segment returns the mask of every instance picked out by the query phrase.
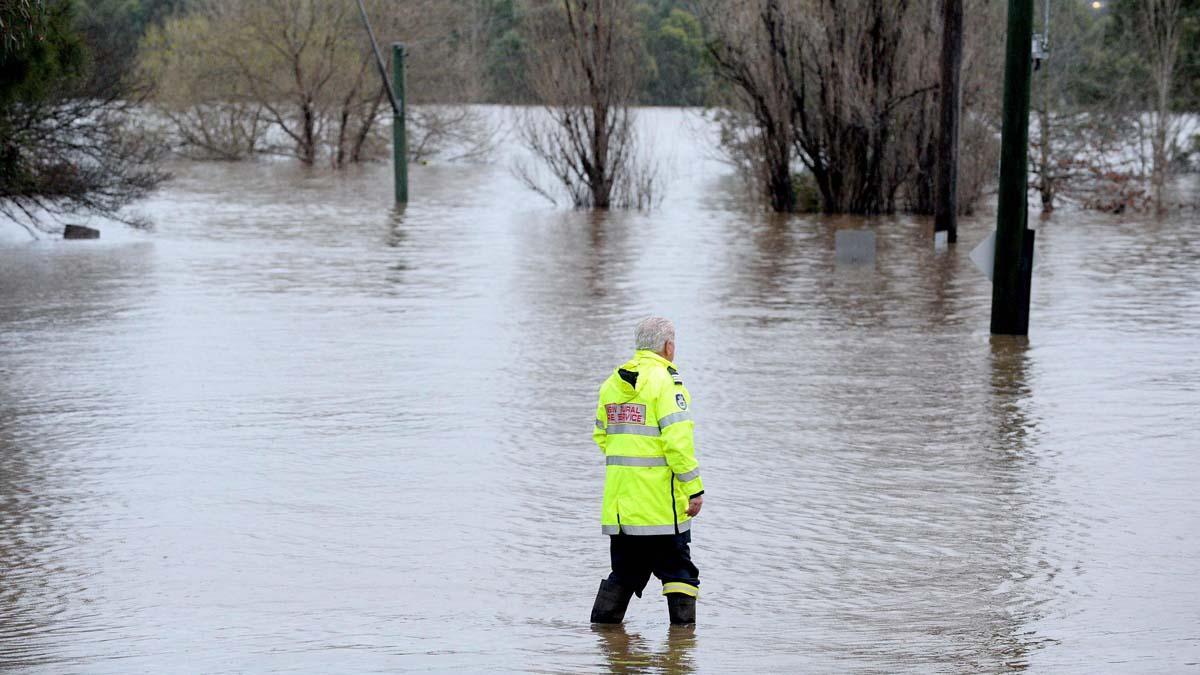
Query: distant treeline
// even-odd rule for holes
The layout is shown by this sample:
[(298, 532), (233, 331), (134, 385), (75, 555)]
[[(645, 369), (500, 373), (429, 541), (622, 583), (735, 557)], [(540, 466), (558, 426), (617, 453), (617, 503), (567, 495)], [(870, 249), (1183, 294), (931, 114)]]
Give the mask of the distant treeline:
[[(688, 0), (628, 0), (633, 3), (640, 41), (638, 57), (641, 75), (638, 85), (638, 102), (647, 105), (697, 106), (705, 103), (711, 80), (705, 56), (705, 33)], [(475, 102), (528, 103), (532, 101), (526, 76), (529, 38), (523, 26), (533, 7), (522, 0), (437, 0), (445, 5), (456, 5), (455, 14), (463, 21), (477, 24), (455, 26), (439, 38), (451, 41), (484, 38), (481, 67), (485, 88), (475, 93)], [(137, 50), (149, 28), (171, 17), (204, 10), (205, 0), (75, 0), (76, 26), (88, 48), (120, 57), (120, 66), (131, 67), (136, 60)], [(444, 8), (433, 7), (433, 3), (408, 1), (395, 4), (423, 5), (428, 11), (444, 15)], [(341, 3), (352, 6), (355, 0), (327, 0), (331, 5)]]
[[(627, 0), (633, 4), (639, 42), (637, 55), (640, 75), (637, 90), (637, 103), (647, 105), (699, 106), (712, 101), (714, 81), (708, 51), (712, 36), (700, 19), (696, 0)], [(1068, 44), (1067, 49), (1088, 51), (1088, 60), (1067, 55), (1077, 66), (1077, 75), (1065, 83), (1065, 95), (1076, 100), (1097, 102), (1104, 97), (1114, 76), (1145, 68), (1143, 46), (1121, 38), (1134, 30), (1137, 5), (1145, 0), (1103, 0), (1100, 10), (1094, 9), (1092, 0), (1051, 0), (1051, 37), (1069, 36), (1085, 20), (1093, 41), (1084, 45)], [(477, 102), (526, 103), (533, 101), (526, 75), (530, 34), (523, 28), (535, 6), (528, 0), (437, 0), (458, 6), (456, 16), (477, 25), (458, 25), (441, 38), (452, 41), (483, 38), (486, 47), (481, 52), (484, 89), (474, 93)], [(131, 66), (147, 29), (169, 16), (197, 9), (207, 0), (75, 0), (76, 27), (88, 49), (121, 57), (118, 66)], [(1200, 92), (1200, 0), (1180, 0), (1183, 10), (1179, 81), (1181, 85), (1173, 95), (1176, 110), (1195, 110)], [(395, 4), (432, 4), (409, 0)]]
[[(628, 0), (634, 5), (633, 14), (639, 39), (635, 46), (638, 65), (637, 102), (644, 105), (696, 106), (706, 103), (712, 79), (706, 56), (705, 33), (691, 3), (686, 0)], [(486, 53), (487, 99), (492, 102), (509, 103), (527, 103), (533, 100), (528, 79), (527, 59), (531, 49), (529, 33), (525, 28), (532, 5), (520, 0), (483, 0), (490, 44)]]

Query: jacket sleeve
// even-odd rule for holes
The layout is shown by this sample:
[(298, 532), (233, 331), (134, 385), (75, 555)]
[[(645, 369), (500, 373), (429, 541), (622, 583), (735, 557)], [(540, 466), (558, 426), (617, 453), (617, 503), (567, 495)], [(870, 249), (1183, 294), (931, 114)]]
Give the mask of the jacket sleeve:
[(606, 442), (607, 434), (605, 428), (606, 415), (604, 406), (598, 402), (595, 418), (593, 432), (593, 439), (603, 453), (606, 448)]
[(667, 462), (685, 494), (694, 497), (704, 492), (694, 446), (694, 424), (690, 407), (690, 395), (682, 385), (675, 385), (671, 379), (666, 379), (660, 388), (660, 392), (656, 399), (656, 410)]

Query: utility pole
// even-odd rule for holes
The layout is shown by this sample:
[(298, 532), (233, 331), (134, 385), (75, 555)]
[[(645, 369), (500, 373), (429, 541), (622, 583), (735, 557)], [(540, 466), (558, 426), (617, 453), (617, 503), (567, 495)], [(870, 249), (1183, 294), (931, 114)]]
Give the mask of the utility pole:
[(963, 44), (963, 0), (943, 0), (943, 27), (941, 61), (940, 106), (935, 215), (935, 232), (947, 231), (948, 242), (953, 243), (957, 241), (957, 199), (961, 98), (961, 71)]
[(401, 43), (393, 43), (392, 51), (394, 105), (393, 126), (393, 142), (395, 194), (395, 201), (399, 204), (408, 203), (408, 182), (406, 116), (406, 98), (405, 67), (406, 47)]
[(1027, 212), (1028, 128), (1031, 92), (1034, 0), (1009, 0), (1004, 91), (1001, 160), (992, 296), (991, 334), (1027, 335), (1028, 331), (1034, 232), (1027, 227)]

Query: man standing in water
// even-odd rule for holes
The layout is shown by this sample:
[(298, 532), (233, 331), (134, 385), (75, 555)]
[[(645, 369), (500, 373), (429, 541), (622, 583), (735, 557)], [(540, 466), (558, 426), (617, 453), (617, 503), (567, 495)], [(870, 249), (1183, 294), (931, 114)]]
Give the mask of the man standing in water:
[(699, 588), (698, 570), (690, 559), (691, 519), (701, 511), (703, 488), (694, 449), (691, 398), (672, 362), (675, 352), (674, 326), (668, 319), (653, 317), (641, 321), (636, 328), (634, 357), (616, 369), (600, 388), (593, 438), (606, 456), (606, 474), (602, 513), (602, 533), (610, 535), (612, 574), (601, 583), (591, 615), (592, 623), (621, 623), (632, 594), (640, 596), (652, 573), (662, 581), (672, 624), (693, 624)]

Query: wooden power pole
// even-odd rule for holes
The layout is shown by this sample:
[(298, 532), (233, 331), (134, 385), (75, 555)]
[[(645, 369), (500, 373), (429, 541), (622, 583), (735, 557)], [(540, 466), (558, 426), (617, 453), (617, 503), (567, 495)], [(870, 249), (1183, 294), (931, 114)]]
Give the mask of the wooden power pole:
[(1032, 72), (1032, 51), (1034, 0), (1009, 0), (1004, 90), (1001, 159), (992, 295), (991, 333), (1005, 335), (1028, 335), (1034, 232), (1027, 227), (1027, 206), (1028, 133)]
[(961, 99), (961, 71), (963, 47), (963, 0), (943, 0), (943, 28), (941, 58), (940, 109), (936, 187), (935, 232), (947, 231), (948, 242), (957, 242), (957, 217), (958, 201), (957, 197)]

